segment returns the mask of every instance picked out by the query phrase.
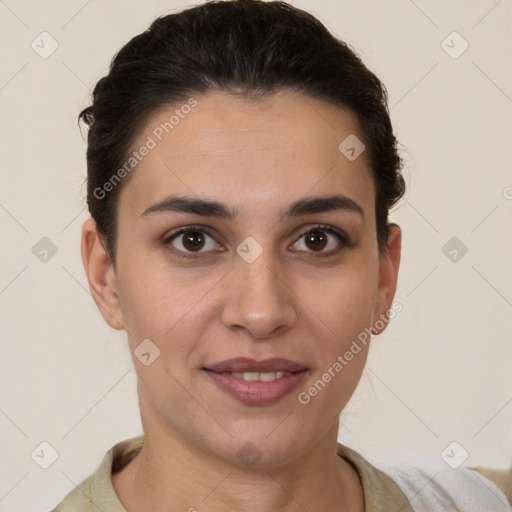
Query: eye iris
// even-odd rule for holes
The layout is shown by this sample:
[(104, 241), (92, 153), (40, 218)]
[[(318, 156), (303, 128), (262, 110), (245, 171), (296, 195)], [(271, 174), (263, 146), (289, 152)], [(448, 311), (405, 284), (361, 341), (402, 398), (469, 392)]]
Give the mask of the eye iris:
[(312, 243), (313, 245), (312, 249), (318, 250), (322, 250), (325, 246), (327, 242), (327, 238), (322, 231), (315, 230), (310, 232), (306, 237), (306, 244)]
[(204, 236), (198, 231), (190, 231), (183, 235), (183, 245), (187, 250), (191, 250), (193, 251), (197, 249), (201, 249), (204, 244)]

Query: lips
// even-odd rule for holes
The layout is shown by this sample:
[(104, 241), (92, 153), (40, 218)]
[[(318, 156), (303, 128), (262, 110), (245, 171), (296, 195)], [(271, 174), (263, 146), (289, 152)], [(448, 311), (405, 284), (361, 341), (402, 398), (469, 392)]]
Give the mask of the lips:
[(218, 373), (229, 372), (235, 372), (239, 373), (252, 372), (256, 373), (277, 372), (279, 371), (284, 372), (293, 373), (305, 370), (308, 368), (295, 362), (281, 358), (275, 358), (258, 361), (248, 358), (234, 358), (210, 365), (204, 368)]
[(237, 358), (220, 362), (203, 368), (206, 373), (218, 387), (232, 397), (247, 405), (264, 405), (273, 403), (283, 398), (296, 388), (308, 372), (307, 367), (295, 362), (280, 358), (276, 358), (259, 361), (247, 358)]

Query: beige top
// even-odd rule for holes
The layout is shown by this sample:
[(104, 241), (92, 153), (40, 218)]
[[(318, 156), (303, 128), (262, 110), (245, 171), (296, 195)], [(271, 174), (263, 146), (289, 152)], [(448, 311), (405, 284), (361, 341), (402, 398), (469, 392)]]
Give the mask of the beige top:
[[(126, 512), (114, 490), (111, 480), (111, 474), (118, 472), (137, 456), (142, 448), (144, 441), (144, 436), (139, 436), (118, 443), (107, 452), (96, 472), (86, 479), (68, 494), (64, 499), (52, 512), (96, 512), (100, 510), (104, 512)], [(387, 512), (400, 510), (400, 512), (414, 512), (404, 493), (390, 477), (372, 465), (355, 451), (338, 443), (338, 454), (348, 461), (356, 470), (361, 479), (363, 487), (366, 507), (366, 512)], [(482, 468), (472, 468), (492, 481), (506, 496), (509, 502), (512, 503), (512, 470), (497, 470)]]

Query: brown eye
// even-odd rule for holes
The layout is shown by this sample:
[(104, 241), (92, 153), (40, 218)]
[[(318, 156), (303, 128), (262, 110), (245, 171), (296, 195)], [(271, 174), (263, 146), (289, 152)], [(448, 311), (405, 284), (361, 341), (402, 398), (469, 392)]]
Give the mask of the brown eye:
[(316, 230), (308, 233), (305, 237), (305, 242), (308, 247), (316, 251), (321, 250), (325, 247), (328, 241), (326, 235), (321, 231)]
[(312, 253), (319, 253), (319, 255), (332, 255), (337, 253), (350, 246), (347, 235), (335, 228), (330, 226), (318, 225), (302, 231), (294, 245), (294, 250)]
[(201, 232), (197, 231), (191, 231), (183, 234), (182, 243), (184, 247), (188, 250), (193, 251), (201, 249), (204, 245), (205, 241), (204, 237)]
[(194, 255), (194, 252), (198, 254), (214, 250), (218, 247), (218, 245), (211, 235), (208, 234), (203, 230), (191, 227), (187, 227), (182, 229), (168, 237), (164, 242), (165, 245), (171, 245), (174, 251), (183, 255)]

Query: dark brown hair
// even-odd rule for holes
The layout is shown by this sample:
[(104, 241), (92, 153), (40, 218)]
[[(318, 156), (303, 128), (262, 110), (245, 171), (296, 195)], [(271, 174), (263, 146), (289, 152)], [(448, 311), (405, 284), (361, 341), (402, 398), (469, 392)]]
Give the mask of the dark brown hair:
[(403, 194), (405, 187), (401, 172), (402, 166), (387, 107), (387, 92), (384, 86), (347, 44), (333, 36), (320, 21), (308, 13), (281, 1), (233, 0), (229, 1), (211, 1), (180, 12), (157, 18), (147, 30), (131, 39), (113, 58), (107, 75), (98, 81), (92, 94), (92, 104), (80, 113), (79, 118), (89, 126), (87, 156), (87, 203), (111, 260), (115, 262), (117, 223), (116, 207), (121, 190), (129, 178), (129, 174), (115, 187), (104, 187), (127, 159), (135, 138), (149, 118), (160, 107), (185, 103), (195, 94), (224, 91), (253, 99), (286, 90), (293, 91), (342, 107), (355, 114), (361, 127), (377, 191), (375, 209), (379, 249), (385, 249), (389, 232), (388, 212)]

